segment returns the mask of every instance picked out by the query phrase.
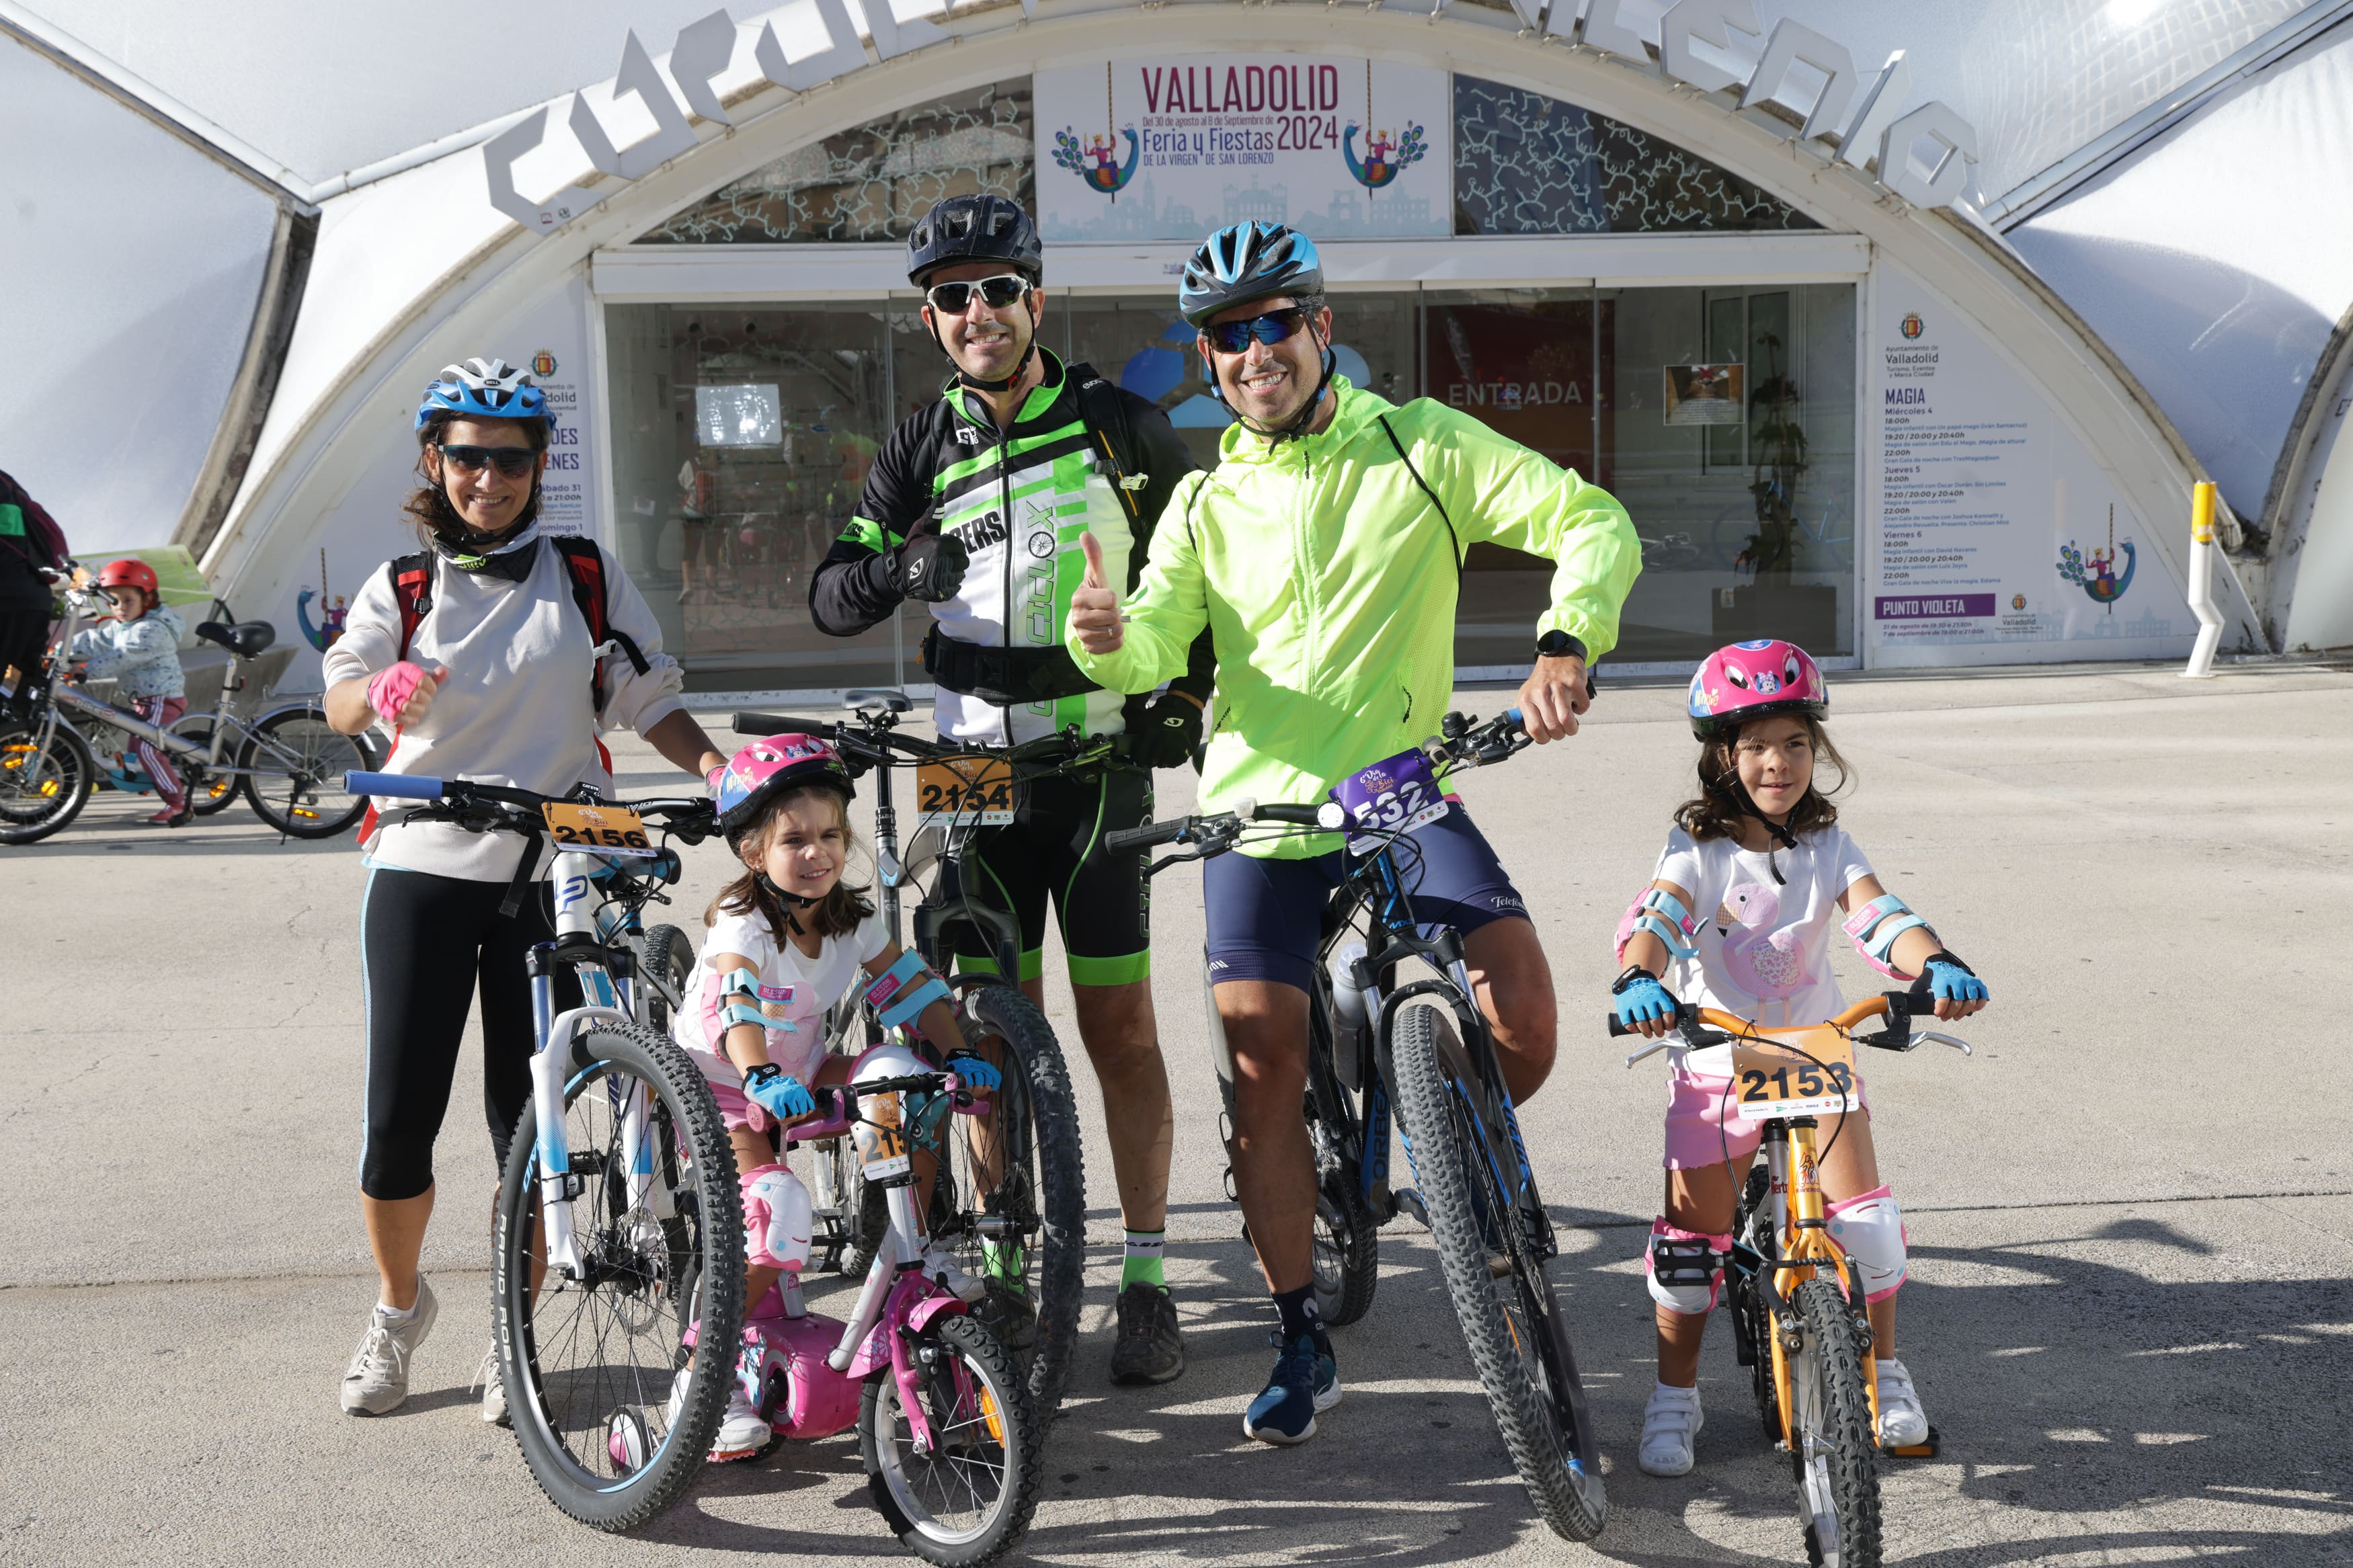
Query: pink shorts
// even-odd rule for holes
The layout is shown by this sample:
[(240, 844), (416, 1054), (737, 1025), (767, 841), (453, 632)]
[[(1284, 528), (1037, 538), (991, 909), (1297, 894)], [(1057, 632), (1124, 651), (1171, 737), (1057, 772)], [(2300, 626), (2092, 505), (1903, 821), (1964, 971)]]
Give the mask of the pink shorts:
[[(1759, 1146), (1762, 1124), (1742, 1120), (1732, 1094), (1733, 1079), (1728, 1076), (1677, 1070), (1670, 1073), (1662, 1165), (1671, 1171), (1725, 1164), (1727, 1157), (1736, 1167), (1745, 1165)], [(1854, 1095), (1861, 1110), (1869, 1116), (1867, 1087), (1858, 1072)]]

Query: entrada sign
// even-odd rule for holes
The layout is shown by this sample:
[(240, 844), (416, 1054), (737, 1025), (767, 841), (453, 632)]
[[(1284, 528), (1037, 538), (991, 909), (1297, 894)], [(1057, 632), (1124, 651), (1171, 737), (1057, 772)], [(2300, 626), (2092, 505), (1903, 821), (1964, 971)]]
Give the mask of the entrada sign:
[[(1651, 27), (1622, 0), (1588, 0), (1583, 16), (1556, 27), (1556, 13), (1576, 11), (1571, 0), (1510, 0), (1525, 41), (1572, 43), (1651, 68), (1704, 94), (1738, 89), (1738, 109), (1773, 103), (1803, 119), (1796, 141), (1829, 142), (1833, 161), (1869, 170), (1887, 191), (1917, 208), (1947, 207), (1966, 196), (1977, 154), (1975, 130), (1955, 111), (1937, 100), (1904, 110), (1910, 73), (1901, 50), (1866, 77), (1842, 45), (1792, 19), (1780, 19), (1767, 32), (1751, 0), (1676, 0)], [(726, 126), (733, 123), (711, 84), (733, 60), (739, 29), (722, 9), (681, 30), (666, 79), (632, 30), (627, 37), (614, 92), (637, 96), (655, 121), (655, 131), (627, 149), (617, 149), (583, 93), (575, 93), (568, 120), (595, 169), (618, 182), (631, 182), (700, 144), (689, 116)], [(572, 185), (536, 204), (522, 196), (513, 184), (512, 166), (543, 140), (547, 112), (543, 108), (483, 145), (491, 202), (522, 226), (544, 236), (611, 195)], [(844, 0), (809, 0), (826, 34), (826, 47), (799, 60), (787, 59), (772, 21), (762, 26), (753, 51), (764, 79), (797, 94), (853, 74), (870, 62)], [(928, 21), (900, 21), (887, 0), (860, 0), (876, 55), (882, 60), (953, 41), (956, 36)], [(1721, 62), (1739, 62), (1732, 34), (1764, 43), (1745, 77)], [(1455, 16), (1451, 0), (1433, 0), (1432, 23)], [(1028, 21), (1041, 0), (1021, 0), (1020, 19)]]

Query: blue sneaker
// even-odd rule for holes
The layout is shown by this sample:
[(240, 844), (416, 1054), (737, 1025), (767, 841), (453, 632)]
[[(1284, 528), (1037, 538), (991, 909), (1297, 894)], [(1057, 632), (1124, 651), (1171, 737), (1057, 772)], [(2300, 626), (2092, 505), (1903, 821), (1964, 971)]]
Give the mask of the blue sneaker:
[(1338, 1404), (1341, 1394), (1335, 1357), (1318, 1352), (1312, 1333), (1285, 1342), (1279, 1331), (1269, 1336), (1279, 1354), (1270, 1383), (1246, 1411), (1242, 1427), (1247, 1436), (1281, 1446), (1305, 1442), (1315, 1434), (1315, 1415)]

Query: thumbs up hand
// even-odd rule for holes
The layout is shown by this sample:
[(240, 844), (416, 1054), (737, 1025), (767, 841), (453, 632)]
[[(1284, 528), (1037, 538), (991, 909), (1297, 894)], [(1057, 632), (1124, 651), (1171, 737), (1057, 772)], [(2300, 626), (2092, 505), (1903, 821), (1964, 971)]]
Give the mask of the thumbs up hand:
[(1086, 565), (1081, 585), (1073, 592), (1068, 621), (1068, 637), (1089, 654), (1103, 655), (1117, 651), (1124, 644), (1119, 594), (1108, 584), (1102, 547), (1090, 530), (1080, 536)]

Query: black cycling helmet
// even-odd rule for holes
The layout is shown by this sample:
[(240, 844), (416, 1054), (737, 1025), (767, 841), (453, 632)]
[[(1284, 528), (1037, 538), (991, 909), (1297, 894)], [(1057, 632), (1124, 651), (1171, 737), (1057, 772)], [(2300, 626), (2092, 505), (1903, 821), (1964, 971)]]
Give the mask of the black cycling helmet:
[(1211, 317), (1233, 306), (1271, 297), (1321, 294), (1324, 285), (1320, 258), (1312, 239), (1281, 224), (1250, 220), (1216, 231), (1196, 251), (1184, 268), (1179, 289), (1180, 314), (1197, 328), (1206, 325)]
[(929, 273), (946, 266), (970, 261), (1006, 261), (1036, 283), (1042, 278), (1042, 247), (1036, 223), (1018, 203), (993, 194), (952, 196), (936, 203), (909, 234), (907, 271), (910, 281), (921, 288)]

